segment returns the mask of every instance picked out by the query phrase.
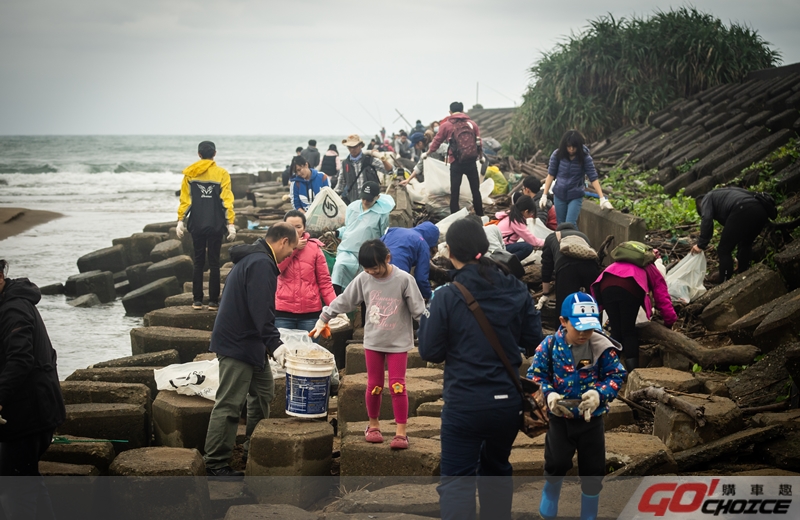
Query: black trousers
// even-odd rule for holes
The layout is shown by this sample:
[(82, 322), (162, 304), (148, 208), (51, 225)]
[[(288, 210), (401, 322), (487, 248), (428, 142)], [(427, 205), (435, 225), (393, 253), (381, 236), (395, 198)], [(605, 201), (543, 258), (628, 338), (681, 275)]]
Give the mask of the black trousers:
[(643, 290), (638, 294), (633, 294), (621, 287), (611, 287), (603, 290), (601, 294), (602, 305), (608, 316), (611, 329), (611, 337), (623, 345), (623, 355), (625, 359), (634, 359), (638, 361), (639, 355), (639, 339), (636, 327), (636, 319), (644, 297)]
[(459, 198), (460, 190), (463, 176), (466, 175), (469, 183), (472, 195), (475, 214), (479, 216), (483, 216), (482, 198), (479, 190), (480, 182), (476, 163), (472, 161), (464, 163), (453, 162), (450, 166), (450, 180), (451, 184), (450, 205), (450, 210), (452, 214), (460, 210)]
[[(545, 460), (544, 473), (546, 477), (564, 477), (573, 466), (572, 461), (576, 448), (578, 453), (578, 471), (581, 478), (581, 487), (584, 494), (593, 496), (599, 494), (602, 488), (602, 481), (605, 474), (605, 450), (604, 425), (602, 417), (592, 417), (588, 424), (583, 418), (577, 419), (568, 419), (549, 414), (550, 424), (545, 441)], [(547, 479), (556, 481), (561, 479)]]
[(203, 275), (206, 256), (206, 251), (209, 265), (209, 302), (219, 302), (220, 294), (220, 254), (223, 235), (220, 233), (204, 234), (206, 233), (192, 233), (194, 251), (193, 290), (193, 300), (202, 302), (204, 297), (203, 284)]
[(0, 442), (0, 504), (7, 520), (16, 520), (53, 519), (54, 515), (49, 495), (38, 469), (39, 460), (52, 442), (52, 431), (47, 431), (29, 436), (15, 441), (5, 442)]
[(737, 250), (738, 273), (746, 271), (750, 265), (752, 254), (752, 247), (755, 240), (768, 221), (768, 217), (766, 212), (759, 202), (755, 201), (751, 203), (740, 204), (729, 216), (722, 231), (719, 244), (717, 248), (721, 283), (733, 276), (733, 261), (732, 252), (735, 246)]

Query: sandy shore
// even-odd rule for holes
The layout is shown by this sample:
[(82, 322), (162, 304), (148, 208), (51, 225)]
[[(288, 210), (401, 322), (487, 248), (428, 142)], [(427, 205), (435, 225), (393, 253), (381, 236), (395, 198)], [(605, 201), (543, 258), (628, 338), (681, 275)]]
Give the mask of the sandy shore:
[(61, 213), (38, 210), (31, 210), (23, 208), (10, 208), (4, 207), (0, 209), (0, 241), (23, 232), (40, 224), (42, 224), (63, 216)]

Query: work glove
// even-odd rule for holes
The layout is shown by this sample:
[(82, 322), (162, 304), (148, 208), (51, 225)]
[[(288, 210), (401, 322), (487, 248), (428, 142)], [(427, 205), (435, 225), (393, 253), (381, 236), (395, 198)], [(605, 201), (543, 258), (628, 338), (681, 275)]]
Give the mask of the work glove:
[(236, 230), (234, 225), (232, 224), (228, 224), (227, 227), (228, 234), (226, 239), (230, 242), (234, 241), (236, 237)]
[(614, 209), (607, 197), (602, 197), (600, 200), (600, 205), (602, 209), (614, 210), (612, 209)]
[(183, 220), (179, 220), (177, 224), (176, 230), (176, 234), (178, 238), (178, 239), (182, 239), (185, 233), (186, 229)]
[(421, 161), (425, 160), (428, 156), (428, 154), (429, 153), (426, 152), (422, 153), (419, 160)]
[(0, 425), (4, 425), (7, 424), (7, 420), (3, 418), (0, 415)]
[(315, 339), (319, 337), (321, 334), (325, 337), (330, 337), (330, 328), (328, 324), (322, 320), (318, 319), (313, 329), (310, 331), (309, 336), (311, 336)]
[(289, 350), (285, 345), (281, 345), (273, 352), (272, 356), (275, 360), (277, 364), (283, 368), (285, 368), (286, 362), (286, 355)]
[(485, 164), (486, 162), (486, 157), (483, 155), (481, 155), (480, 160), (479, 160), (481, 164)]
[(588, 422), (591, 420), (592, 413), (600, 406), (600, 396), (597, 390), (592, 389), (582, 394), (581, 398), (582, 400), (578, 407), (579, 412), (583, 414), (585, 421)]
[(539, 208), (541, 209), (545, 209), (547, 205), (547, 195), (544, 193), (543, 193), (539, 201)]
[(569, 418), (573, 417), (573, 413), (567, 408), (560, 404), (560, 401), (564, 398), (560, 394), (553, 392), (547, 396), (547, 402), (550, 412), (554, 415), (562, 417)]
[(539, 299), (535, 307), (537, 310), (541, 310), (546, 304), (549, 300), (551, 298), (547, 295), (542, 295)]

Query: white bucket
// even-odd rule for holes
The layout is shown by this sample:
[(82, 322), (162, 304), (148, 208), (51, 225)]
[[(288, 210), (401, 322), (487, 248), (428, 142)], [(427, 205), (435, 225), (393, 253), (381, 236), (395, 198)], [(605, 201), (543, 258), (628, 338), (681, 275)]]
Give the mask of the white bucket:
[(286, 357), (286, 413), (290, 416), (305, 418), (316, 418), (327, 417), (327, 409), (331, 376), (335, 367), (335, 359), (333, 354), (327, 351), (304, 349), (303, 348), (290, 350)]

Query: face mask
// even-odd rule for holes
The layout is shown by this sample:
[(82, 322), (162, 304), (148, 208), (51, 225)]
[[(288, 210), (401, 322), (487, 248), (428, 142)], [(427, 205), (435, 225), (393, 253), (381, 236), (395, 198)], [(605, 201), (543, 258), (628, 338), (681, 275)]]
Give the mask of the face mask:
[(435, 129), (433, 130), (435, 134), (438, 133), (439, 129), (439, 127), (435, 127), (437, 128), (433, 128)]

